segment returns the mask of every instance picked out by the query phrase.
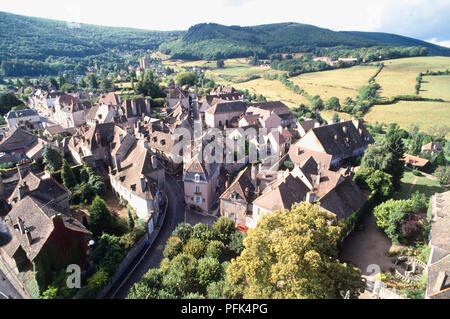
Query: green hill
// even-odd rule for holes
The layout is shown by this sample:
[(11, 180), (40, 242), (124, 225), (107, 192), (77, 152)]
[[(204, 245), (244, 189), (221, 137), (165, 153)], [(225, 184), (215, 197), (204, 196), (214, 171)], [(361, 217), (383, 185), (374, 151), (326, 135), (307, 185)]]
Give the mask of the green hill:
[(375, 41), (389, 45), (398, 46), (408, 46), (406, 47), (419, 46), (426, 47), (430, 55), (450, 56), (450, 48), (447, 48), (427, 42), (420, 40), (399, 35), (386, 33), (374, 32), (345, 31), (340, 33), (359, 37)]
[(309, 25), (296, 23), (282, 23), (245, 27), (203, 23), (193, 26), (187, 31), (171, 31), (167, 32), (136, 29), (98, 26), (85, 24), (71, 24), (66, 22), (18, 15), (0, 12), (0, 71), (7, 76), (27, 76), (56, 75), (66, 72), (78, 75), (85, 74), (87, 67), (96, 67), (102, 75), (124, 69), (148, 51), (160, 50), (174, 58), (189, 60), (207, 59), (212, 60), (226, 58), (248, 57), (257, 54), (261, 59), (273, 53), (286, 53), (309, 52), (315, 54), (333, 54), (327, 48), (351, 50), (363, 47), (396, 46), (422, 46), (428, 48), (428, 54), (450, 55), (450, 49), (413, 39), (389, 34), (358, 32), (338, 32)]
[(182, 38), (176, 41), (162, 44), (159, 50), (178, 59), (212, 59), (246, 57), (256, 54), (260, 57), (266, 57), (270, 54), (279, 53), (316, 52), (324, 48), (333, 48), (337, 47), (351, 49), (355, 48), (381, 46), (403, 46), (408, 47), (419, 46), (427, 48), (430, 55), (450, 55), (450, 49), (442, 47), (426, 42), (406, 37), (382, 33), (358, 32), (337, 32), (310, 25), (295, 23), (288, 23), (272, 24), (248, 27), (232, 26), (227, 26), (211, 23), (192, 26)]
[(143, 52), (147, 50), (156, 50), (162, 42), (175, 40), (181, 37), (184, 32), (176, 31), (172, 32), (150, 31), (127, 28), (106, 27), (84, 24), (71, 24), (66, 22), (18, 15), (0, 12), (0, 59), (3, 69), (7, 75), (23, 76), (24, 75), (37, 76), (41, 74), (57, 74), (63, 71), (72, 71), (82, 75), (87, 66), (114, 64), (124, 64), (128, 56), (136, 52)]

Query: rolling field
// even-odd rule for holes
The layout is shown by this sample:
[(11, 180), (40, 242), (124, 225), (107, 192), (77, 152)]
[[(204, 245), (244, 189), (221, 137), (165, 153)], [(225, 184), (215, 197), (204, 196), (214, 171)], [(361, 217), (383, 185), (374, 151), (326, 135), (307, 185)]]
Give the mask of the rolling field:
[(410, 124), (417, 124), (421, 129), (425, 131), (430, 128), (438, 126), (450, 125), (450, 102), (410, 102), (402, 101), (392, 105), (381, 105), (375, 106), (364, 116), (365, 120), (371, 123), (381, 122), (388, 123), (396, 123), (400, 125), (400, 127), (407, 129)]
[(261, 94), (265, 96), (268, 101), (281, 101), (290, 107), (297, 107), (301, 104), (310, 105), (309, 101), (303, 96), (295, 93), (287, 89), (281, 82), (277, 80), (272, 80), (274, 81), (263, 79), (262, 78), (242, 83), (232, 85), (239, 90), (243, 90), (248, 89), (252, 93)]
[(450, 68), (450, 57), (417, 57), (413, 58), (407, 58), (384, 61), (385, 66), (381, 73), (377, 76), (376, 81), (381, 85), (382, 89), (379, 94), (384, 97), (392, 97), (398, 95), (414, 95), (415, 91), (416, 79), (420, 72), (445, 70)]
[(290, 79), (293, 83), (297, 85), (313, 96), (318, 95), (325, 101), (334, 96), (339, 98), (342, 103), (347, 96), (354, 99), (357, 95), (358, 89), (367, 83), (370, 78), (375, 74), (378, 69), (374, 64), (373, 66), (357, 66), (350, 68), (304, 74)]
[(427, 98), (436, 98), (445, 100), (450, 102), (450, 75), (445, 75), (447, 76), (441, 75), (443, 76), (424, 76), (421, 88), (420, 95)]

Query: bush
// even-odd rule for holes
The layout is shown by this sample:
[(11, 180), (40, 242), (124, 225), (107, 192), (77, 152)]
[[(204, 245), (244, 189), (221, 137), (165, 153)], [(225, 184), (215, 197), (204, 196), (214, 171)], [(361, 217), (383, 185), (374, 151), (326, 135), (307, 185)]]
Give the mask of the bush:
[(88, 286), (88, 288), (92, 291), (97, 292), (107, 285), (110, 279), (108, 274), (101, 268), (87, 280)]
[(125, 250), (128, 250), (136, 244), (139, 240), (145, 233), (145, 229), (141, 227), (135, 227), (132, 231), (128, 233), (121, 236), (120, 241), (121, 245), (123, 246)]
[(414, 169), (413, 171), (412, 169), (412, 174), (416, 176), (422, 176), (421, 172), (416, 169)]
[(243, 241), (246, 236), (245, 234), (239, 231), (237, 231), (232, 235), (231, 240), (231, 242), (230, 247), (233, 252), (238, 255), (244, 250)]

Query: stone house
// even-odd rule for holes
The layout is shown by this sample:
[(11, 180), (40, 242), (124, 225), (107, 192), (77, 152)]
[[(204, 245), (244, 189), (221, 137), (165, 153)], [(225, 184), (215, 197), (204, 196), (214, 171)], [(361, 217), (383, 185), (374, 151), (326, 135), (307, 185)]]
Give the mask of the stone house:
[(40, 115), (36, 111), (32, 109), (26, 109), (24, 110), (10, 111), (5, 115), (5, 119), (9, 128), (18, 127), (30, 131), (38, 130), (42, 128), (42, 123)]
[(154, 230), (160, 214), (160, 206), (162, 198), (161, 191), (163, 191), (165, 186), (165, 173), (163, 168), (155, 156), (152, 156), (149, 151), (145, 148), (142, 142), (136, 142), (124, 160), (116, 162), (116, 168), (112, 170), (109, 175), (112, 188), (117, 195), (133, 207), (138, 217), (146, 221), (150, 234)]
[(243, 114), (244, 114), (247, 108), (245, 103), (241, 101), (233, 101), (229, 102), (221, 102), (210, 108), (205, 112), (205, 122), (208, 128), (216, 128), (231, 127), (232, 120), (238, 118)]
[(353, 121), (342, 122), (324, 126), (316, 127), (312, 129), (295, 144), (302, 148), (328, 154), (332, 156), (331, 166), (339, 167), (347, 160), (362, 156), (369, 145), (374, 143), (374, 140), (361, 121), (357, 120), (351, 120)]
[(208, 163), (200, 162), (196, 156), (193, 156), (190, 161), (186, 163), (183, 177), (186, 205), (200, 209), (203, 212), (209, 213), (213, 205), (219, 197), (221, 188), (221, 180), (219, 177), (221, 169), (221, 164), (215, 163), (210, 164)]

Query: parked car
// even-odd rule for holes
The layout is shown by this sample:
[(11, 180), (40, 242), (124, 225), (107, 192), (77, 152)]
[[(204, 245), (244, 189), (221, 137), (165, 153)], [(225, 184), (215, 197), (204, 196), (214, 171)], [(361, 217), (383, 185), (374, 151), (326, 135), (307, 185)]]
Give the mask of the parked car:
[(242, 224), (241, 224), (237, 226), (237, 229), (242, 232), (247, 233), (249, 228), (246, 226)]

